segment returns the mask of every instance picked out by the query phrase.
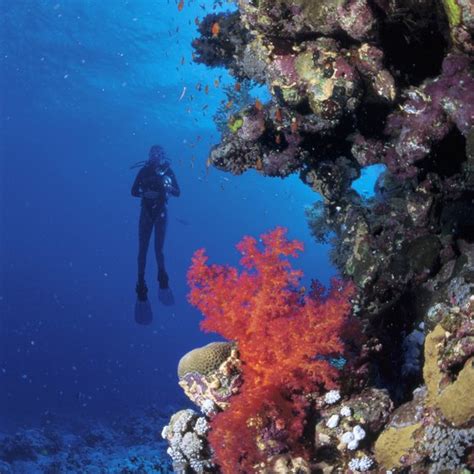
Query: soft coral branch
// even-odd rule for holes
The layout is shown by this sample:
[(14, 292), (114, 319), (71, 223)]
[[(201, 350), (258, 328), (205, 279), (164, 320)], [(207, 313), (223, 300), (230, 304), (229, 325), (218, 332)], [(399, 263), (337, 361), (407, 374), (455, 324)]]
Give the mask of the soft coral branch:
[(350, 307), (349, 301), (352, 290), (350, 286), (335, 281), (328, 296), (324, 297), (321, 287), (316, 286), (308, 296), (299, 285), (302, 273), (292, 268), (287, 257), (296, 257), (304, 246), (299, 242), (286, 239), (286, 229), (279, 228), (261, 236), (263, 248), (252, 237), (245, 237), (236, 247), (242, 255), (241, 262), (242, 272), (229, 266), (209, 265), (204, 250), (197, 250), (187, 276), (190, 286), (189, 301), (203, 313), (204, 319), (201, 324), (203, 330), (216, 332), (228, 339), (237, 340), (243, 367), (243, 384), (241, 392), (233, 398), (229, 409), (213, 418), (210, 439), (218, 463), (224, 472), (252, 471), (252, 467), (265, 453), (265, 446), (259, 451), (256, 446), (262, 432), (271, 432), (275, 446), (295, 447), (304, 427), (305, 405), (303, 394), (337, 386), (338, 370), (330, 364), (330, 359), (344, 354), (344, 343), (341, 336), (347, 324)]

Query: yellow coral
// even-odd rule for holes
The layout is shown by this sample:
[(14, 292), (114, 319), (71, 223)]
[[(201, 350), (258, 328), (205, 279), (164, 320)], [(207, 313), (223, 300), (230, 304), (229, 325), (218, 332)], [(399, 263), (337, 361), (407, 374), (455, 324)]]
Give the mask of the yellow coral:
[(421, 427), (421, 423), (416, 423), (414, 424), (399, 428), (395, 428), (393, 427), (386, 430), (380, 435), (375, 444), (375, 456), (378, 463), (385, 468), (390, 469), (402, 466), (400, 460), (403, 456), (408, 454), (415, 444), (415, 440), (413, 436), (417, 429)]
[(443, 375), (438, 365), (439, 357), (439, 349), (442, 345), (445, 337), (445, 331), (440, 324), (426, 337), (425, 348), (424, 378), (428, 390), (429, 402), (439, 408), (447, 420), (448, 420), (456, 426), (460, 426), (470, 422), (474, 417), (474, 397), (470, 396), (470, 392), (474, 386), (474, 359), (472, 358), (465, 363), (464, 367), (458, 375), (455, 381), (441, 389), (441, 385)]

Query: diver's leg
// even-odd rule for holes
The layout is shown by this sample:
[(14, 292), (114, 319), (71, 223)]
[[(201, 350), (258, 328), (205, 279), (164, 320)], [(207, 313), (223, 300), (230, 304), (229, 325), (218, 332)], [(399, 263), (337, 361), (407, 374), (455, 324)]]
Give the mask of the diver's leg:
[(166, 231), (167, 221), (167, 212), (165, 208), (161, 213), (160, 212), (155, 220), (155, 252), (158, 270), (158, 280), (160, 288), (164, 289), (168, 288), (168, 276), (165, 267), (165, 262), (163, 250), (164, 243)]
[(153, 227), (153, 221), (144, 207), (142, 206), (139, 221), (139, 230), (138, 234), (139, 238), (139, 246), (137, 262), (138, 264), (138, 270), (137, 293), (141, 299), (146, 299), (147, 290), (145, 282), (145, 274), (146, 260), (149, 243)]

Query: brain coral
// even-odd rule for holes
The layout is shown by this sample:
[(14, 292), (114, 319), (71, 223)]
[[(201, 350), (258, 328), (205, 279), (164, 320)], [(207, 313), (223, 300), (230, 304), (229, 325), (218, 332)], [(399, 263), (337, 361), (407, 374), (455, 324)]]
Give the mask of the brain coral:
[(202, 375), (208, 375), (219, 368), (219, 367), (231, 354), (234, 344), (230, 342), (214, 342), (205, 346), (191, 350), (180, 359), (178, 366), (178, 376), (181, 380), (188, 373), (196, 372)]

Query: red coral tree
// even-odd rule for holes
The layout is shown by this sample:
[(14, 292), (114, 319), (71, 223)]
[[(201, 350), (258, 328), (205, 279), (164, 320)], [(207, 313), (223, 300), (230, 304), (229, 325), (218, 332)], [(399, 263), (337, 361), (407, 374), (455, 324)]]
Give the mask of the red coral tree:
[(295, 257), (303, 248), (302, 242), (286, 239), (286, 229), (277, 228), (261, 237), (263, 250), (253, 237), (244, 237), (237, 247), (241, 254), (242, 271), (229, 266), (210, 264), (203, 248), (195, 252), (188, 274), (190, 288), (189, 301), (203, 313), (202, 329), (207, 332), (215, 332), (227, 339), (237, 341), (241, 360), (244, 381), (239, 394), (233, 397), (229, 408), (212, 419), (209, 440), (214, 450), (216, 461), (224, 473), (254, 472), (254, 466), (268, 455), (287, 449), (298, 452), (304, 427), (306, 400), (304, 395), (318, 390), (336, 388), (340, 372), (328, 361), (345, 353), (341, 336), (347, 327), (352, 287), (335, 282), (328, 296), (324, 298), (320, 287), (308, 294), (299, 286), (302, 273), (292, 267), (287, 257)]

